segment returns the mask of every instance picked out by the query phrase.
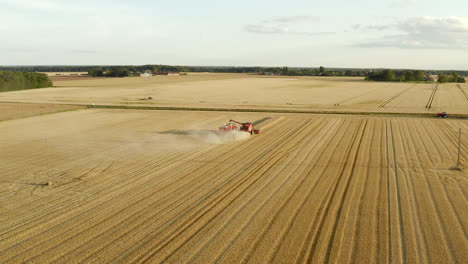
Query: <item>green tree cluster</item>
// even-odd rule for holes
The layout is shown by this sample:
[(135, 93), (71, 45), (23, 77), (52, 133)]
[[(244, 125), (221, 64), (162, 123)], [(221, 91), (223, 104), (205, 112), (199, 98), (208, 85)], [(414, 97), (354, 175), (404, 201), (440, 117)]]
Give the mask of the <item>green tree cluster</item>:
[(465, 78), (462, 76), (461, 76), (454, 72), (453, 72), (449, 74), (445, 74), (443, 73), (439, 74), (438, 78), (438, 82), (441, 83), (454, 82), (461, 83), (465, 83)]
[(88, 70), (88, 75), (94, 77), (123, 77), (130, 76), (131, 74), (130, 70), (125, 67), (114, 66), (106, 69), (101, 68), (101, 67)]
[(0, 71), (0, 92), (1, 92), (30, 89), (39, 88), (51, 87), (52, 83), (46, 74), (40, 73), (25, 72), (13, 71)]
[(377, 71), (371, 72), (367, 75), (366, 80), (379, 81), (383, 81), (404, 82), (415, 82), (424, 81), (426, 80), (426, 76), (424, 72), (419, 70), (413, 70), (395, 71), (388, 69), (386, 69), (382, 71)]
[(362, 76), (362, 77), (366, 76), (366, 71), (354, 71), (349, 69), (345, 70), (346, 69), (340, 70), (327, 70), (322, 66), (319, 68), (294, 68), (284, 67), (280, 68), (276, 67), (257, 67), (254, 73), (261, 75), (275, 75), (298, 76)]
[(103, 77), (104, 75), (104, 70), (101, 68), (94, 68), (96, 69), (92, 69), (88, 70), (88, 75), (94, 77)]

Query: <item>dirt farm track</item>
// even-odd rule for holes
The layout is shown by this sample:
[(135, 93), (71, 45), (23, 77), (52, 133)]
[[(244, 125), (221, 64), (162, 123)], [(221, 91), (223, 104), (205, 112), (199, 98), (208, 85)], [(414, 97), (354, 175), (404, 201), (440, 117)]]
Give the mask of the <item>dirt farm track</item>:
[[(468, 256), (468, 172), (468, 121), (458, 119), (328, 114), (247, 113), (215, 111), (172, 111), (117, 109), (69, 109), (65, 113), (62, 107), (55, 112), (33, 116), (25, 115), (0, 122), (0, 263), (338, 263), (466, 263)], [(230, 119), (252, 121), (262, 131), (258, 136), (244, 133), (222, 134), (215, 130)], [(432, 104), (443, 107), (445, 100), (460, 90), (438, 90)], [(56, 88), (49, 88), (44, 96), (34, 97), (44, 91), (30, 91), (30, 101), (42, 99), (51, 104)], [(28, 91), (3, 94), (0, 98), (27, 102)], [(456, 169), (459, 128), (462, 128), (461, 167)], [(63, 100), (80, 101), (74, 87), (61, 95)], [(463, 113), (465, 102), (455, 95), (451, 106)], [(401, 106), (409, 103), (405, 97), (396, 96), (388, 105)], [(379, 102), (367, 102), (377, 107), (387, 101), (386, 97)], [(273, 104), (278, 107), (281, 100), (272, 97)], [(343, 99), (339, 92), (330, 102)], [(215, 101), (222, 97), (221, 93), (211, 98)], [(170, 100), (188, 100), (182, 96)], [(346, 101), (351, 105), (358, 97)], [(254, 95), (251, 100), (264, 100)]]

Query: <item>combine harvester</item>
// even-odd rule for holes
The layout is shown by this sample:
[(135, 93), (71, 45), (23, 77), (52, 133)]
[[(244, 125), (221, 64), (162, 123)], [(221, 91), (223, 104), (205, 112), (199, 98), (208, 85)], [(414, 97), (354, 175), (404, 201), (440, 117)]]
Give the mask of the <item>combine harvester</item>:
[(441, 112), (437, 114), (437, 117), (442, 118), (448, 118), (448, 116), (446, 112)]
[[(237, 130), (247, 132), (251, 134), (259, 134), (260, 132), (260, 130), (256, 129), (255, 130), (252, 122), (240, 122), (233, 120), (229, 120), (229, 123), (222, 125), (224, 126), (219, 127), (219, 131), (226, 132), (231, 131), (235, 131)], [(241, 125), (239, 129), (236, 125), (237, 124)]]

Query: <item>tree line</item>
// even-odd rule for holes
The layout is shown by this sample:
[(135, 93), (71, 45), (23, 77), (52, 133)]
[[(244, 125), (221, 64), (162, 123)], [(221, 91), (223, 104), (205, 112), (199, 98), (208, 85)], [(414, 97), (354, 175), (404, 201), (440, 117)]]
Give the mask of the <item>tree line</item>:
[(0, 66), (0, 70), (35, 72), (88, 72), (90, 76), (111, 77), (138, 76), (146, 71), (159, 72), (201, 72), (224, 73), (246, 73), (264, 75), (308, 76), (356, 76), (367, 77), (368, 80), (385, 81), (419, 81), (423, 80), (422, 74), (427, 75), (445, 75), (448, 77), (441, 80), (453, 80), (452, 73), (454, 73), (458, 76), (468, 76), (468, 71), (425, 71), (405, 70), (393, 69), (395, 70), (373, 69), (335, 68), (313, 67), (248, 67), (226, 66), (183, 66), (161, 65), (141, 65), (137, 66), (133, 65), (97, 66), (86, 65), (76, 66), (55, 66)]
[(0, 71), (0, 92), (1, 92), (30, 89), (39, 88), (51, 87), (52, 83), (46, 74), (42, 73), (25, 72), (13, 71)]
[(321, 65), (319, 68), (294, 68), (284, 67), (280, 68), (276, 67), (259, 67), (254, 71), (260, 75), (276, 75), (297, 76), (355, 76), (359, 76), (363, 77), (367, 75), (367, 71), (363, 70), (339, 69), (327, 69)]
[(394, 71), (389, 69), (386, 69), (386, 70), (374, 72), (371, 72), (367, 75), (366, 80), (379, 81), (398, 81), (402, 82), (406, 81), (410, 82), (415, 81), (426, 81), (429, 79), (428, 78), (424, 72), (419, 70)]
[(258, 67), (224, 67), (182, 66), (158, 65), (144, 65), (140, 66), (101, 66), (95, 67), (88, 69), (88, 75), (95, 77), (117, 77), (134, 76), (138, 76), (142, 73), (147, 71), (154, 72), (201, 72), (224, 73), (254, 73), (258, 71)]
[(140, 72), (132, 72), (128, 69), (125, 67), (113, 67), (105, 68), (99, 67), (97, 68), (88, 70), (88, 75), (94, 77), (124, 77), (133, 75), (140, 76)]
[[(409, 82), (432, 81), (436, 81), (424, 72), (419, 70), (409, 70), (395, 71), (388, 69), (381, 71), (369, 72), (365, 80), (379, 81), (400, 82)], [(457, 82), (464, 83), (465, 81), (464, 77), (454, 72), (450, 73), (451, 74), (439, 73), (437, 81), (441, 83), (450, 82)]]
[(465, 83), (465, 79), (464, 77), (457, 74), (453, 72), (449, 74), (440, 74), (438, 77), (438, 81), (439, 83), (454, 82), (461, 83)]
[(347, 70), (327, 70), (322, 66), (318, 68), (300, 68), (278, 67), (203, 67), (181, 66), (151, 65), (153, 66), (146, 65), (144, 66), (129, 66), (97, 67), (88, 70), (88, 74), (93, 77), (115, 77), (138, 76), (146, 71), (157, 72), (201, 72), (224, 73), (248, 73), (262, 75), (274, 75), (297, 76), (366, 76), (368, 72), (360, 70), (359, 71)]

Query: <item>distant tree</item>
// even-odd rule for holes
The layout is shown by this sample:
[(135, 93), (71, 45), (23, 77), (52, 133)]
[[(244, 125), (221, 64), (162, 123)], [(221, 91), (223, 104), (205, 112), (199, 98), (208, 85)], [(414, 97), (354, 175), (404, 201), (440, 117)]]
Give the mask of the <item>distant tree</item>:
[(449, 74), (448, 75), (444, 73), (440, 73), (437, 81), (440, 83), (452, 82), (465, 83), (465, 79), (463, 76), (456, 74), (458, 73), (453, 72)]
[(394, 81), (395, 79), (395, 74), (392, 70), (388, 69), (387, 69), (382, 72), (382, 79), (385, 81)]
[(319, 67), (319, 72), (321, 73), (325, 72), (325, 68), (322, 66)]
[(354, 72), (355, 76), (366, 76), (366, 73), (362, 71), (358, 71)]
[(110, 67), (106, 72), (105, 70), (104, 76), (107, 77), (125, 77), (130, 75), (130, 72), (127, 68), (123, 67)]
[(449, 80), (451, 82), (456, 82), (459, 78), (458, 74), (457, 74), (454, 72), (453, 71), (450, 75)]
[(104, 76), (104, 72), (102, 68), (95, 68), (97, 69), (92, 69), (88, 70), (88, 75), (94, 77), (100, 77)]
[(117, 71), (117, 77), (124, 77), (129, 76), (130, 72), (127, 68), (123, 67), (124, 68), (118, 68)]
[(395, 71), (387, 69), (380, 72), (369, 72), (367, 75), (366, 80), (381, 81), (399, 81), (404, 82), (423, 81), (427, 78), (426, 77), (425, 73), (422, 71), (408, 70), (402, 71)]
[(400, 78), (401, 81), (415, 81), (415, 75), (413, 71), (404, 71), (401, 77)]
[(302, 72), (304, 76), (312, 76), (314, 74), (312, 70), (308, 69), (303, 69)]
[(159, 72), (160, 70), (160, 66), (155, 65), (154, 67), (153, 65), (151, 70), (154, 72)]
[(414, 72), (416, 73), (414, 73), (416, 81), (421, 81), (425, 80), (426, 76), (424, 72), (422, 71), (418, 71), (420, 70), (416, 71)]
[(46, 74), (40, 73), (24, 72), (14, 71), (0, 71), (0, 92), (20, 90), (29, 89), (51, 87), (52, 83)]
[(439, 73), (438, 80), (436, 80), (440, 83), (443, 83), (448, 82), (448, 78), (447, 75), (446, 75), (442, 73), (440, 75)]

